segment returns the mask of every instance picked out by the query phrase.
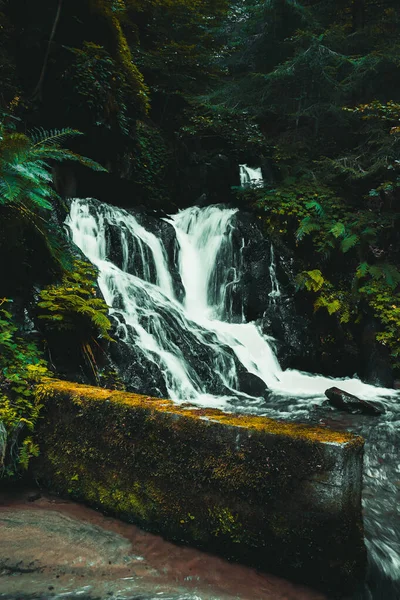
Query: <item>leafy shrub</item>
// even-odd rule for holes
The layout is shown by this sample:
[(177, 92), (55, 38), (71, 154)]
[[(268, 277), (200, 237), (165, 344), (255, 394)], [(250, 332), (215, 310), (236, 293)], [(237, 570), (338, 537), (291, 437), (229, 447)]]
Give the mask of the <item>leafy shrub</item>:
[(34, 395), (34, 387), (43, 377), (50, 375), (47, 365), (35, 343), (26, 340), (18, 335), (18, 329), (14, 322), (11, 312), (7, 309), (12, 301), (4, 298), (0, 300), (0, 477), (10, 477), (18, 475), (28, 468), (29, 459), (33, 456), (37, 456), (39, 450), (32, 437), (32, 433), (41, 408)]
[(97, 270), (90, 264), (81, 260), (75, 260), (72, 271), (64, 273), (61, 283), (51, 285), (40, 292), (40, 300), (37, 305), (40, 310), (37, 317), (45, 323), (45, 330), (49, 333), (53, 332), (57, 333), (68, 332), (72, 333), (85, 358), (97, 377), (97, 373), (94, 346), (98, 345), (97, 338), (110, 341), (112, 340), (108, 333), (112, 325), (107, 316), (108, 308), (103, 299), (96, 296), (96, 282)]

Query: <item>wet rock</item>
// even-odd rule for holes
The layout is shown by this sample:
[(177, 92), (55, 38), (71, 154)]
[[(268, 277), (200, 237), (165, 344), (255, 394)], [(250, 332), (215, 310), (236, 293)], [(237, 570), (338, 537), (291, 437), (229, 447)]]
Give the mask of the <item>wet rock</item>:
[(334, 407), (340, 410), (354, 414), (365, 414), (378, 416), (384, 413), (380, 408), (373, 404), (357, 397), (336, 387), (332, 387), (325, 391), (325, 395), (326, 395), (330, 404)]
[(35, 502), (40, 499), (42, 497), (40, 492), (33, 492), (35, 493), (31, 493), (27, 496), (27, 500), (30, 502)]
[(239, 387), (240, 391), (245, 393), (251, 396), (258, 397), (265, 397), (268, 393), (268, 389), (265, 383), (262, 379), (255, 375), (251, 373), (243, 371), (239, 375)]
[(392, 387), (394, 382), (393, 370), (391, 366), (391, 359), (389, 349), (377, 341), (377, 334), (381, 329), (381, 323), (376, 319), (369, 319), (364, 327), (361, 338), (360, 349), (361, 358), (362, 362), (361, 367), (361, 375), (366, 382), (385, 387)]
[(247, 321), (254, 321), (262, 317), (269, 303), (269, 295), (271, 291), (271, 283), (269, 271), (270, 261), (270, 241), (266, 239), (255, 217), (250, 213), (239, 211), (233, 218), (234, 230), (232, 234), (234, 247), (239, 254), (240, 271), (242, 276), (235, 294), (241, 298), (235, 301), (236, 305), (240, 310), (240, 317), (243, 312)]
[(148, 231), (154, 234), (161, 242), (166, 252), (169, 270), (173, 283), (174, 291), (177, 299), (181, 302), (184, 296), (184, 290), (181, 278), (179, 273), (178, 256), (178, 248), (175, 230), (171, 223), (163, 220), (169, 216), (165, 213), (161, 213), (140, 211), (132, 211), (133, 215), (140, 224)]

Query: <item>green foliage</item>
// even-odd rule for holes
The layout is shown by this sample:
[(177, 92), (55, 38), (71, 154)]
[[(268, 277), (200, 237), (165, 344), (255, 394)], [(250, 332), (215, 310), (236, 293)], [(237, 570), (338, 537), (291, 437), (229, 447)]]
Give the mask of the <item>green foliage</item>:
[(319, 269), (301, 272), (297, 277), (297, 284), (300, 289), (305, 288), (308, 292), (319, 293), (314, 301), (314, 310), (325, 309), (330, 316), (337, 314), (340, 323), (348, 323), (351, 318), (351, 314), (354, 309), (351, 297), (348, 291), (335, 288), (330, 281), (327, 280)]
[(165, 142), (158, 129), (151, 125), (142, 121), (138, 121), (136, 125), (136, 146), (132, 154), (132, 166), (134, 170), (133, 179), (141, 185), (155, 201), (159, 198), (160, 204), (168, 194), (165, 183), (167, 173), (171, 158), (169, 150)]
[(326, 283), (321, 271), (318, 269), (310, 271), (304, 271), (297, 276), (297, 282), (300, 288), (305, 287), (308, 291), (319, 292)]
[(147, 26), (141, 37), (141, 44), (133, 48), (134, 58), (144, 74), (152, 91), (163, 96), (182, 96), (187, 97), (203, 91), (211, 78), (216, 78), (220, 71), (216, 63), (215, 56), (220, 44), (215, 34), (228, 5), (227, 0), (150, 0), (146, 2), (128, 2), (128, 13), (134, 23), (144, 21), (151, 25)]
[(12, 301), (4, 298), (0, 302), (0, 439), (0, 477), (13, 477), (27, 469), (30, 457), (38, 455), (38, 448), (33, 440), (32, 435), (41, 407), (35, 398), (34, 387), (43, 377), (50, 375), (45, 362), (35, 343), (26, 340), (18, 335), (18, 329), (8, 308)]
[(376, 317), (382, 322), (382, 329), (377, 335), (377, 339), (381, 344), (389, 349), (393, 360), (393, 366), (400, 371), (400, 342), (399, 338), (400, 324), (400, 294), (393, 291), (393, 286), (389, 285), (384, 281), (379, 278), (369, 282), (360, 288), (360, 292), (365, 296)]
[[(377, 337), (378, 341), (389, 347), (393, 358), (393, 365), (400, 368), (397, 358), (400, 354), (400, 337), (395, 333), (398, 304), (396, 290), (400, 282), (400, 272), (393, 262), (394, 256), (383, 250), (395, 233), (395, 226), (398, 221), (398, 212), (387, 211), (378, 215), (367, 206), (357, 211), (325, 186), (303, 180), (296, 184), (288, 183), (272, 190), (260, 190), (253, 194), (256, 208), (266, 215), (266, 224), (272, 233), (284, 234), (295, 242), (298, 257), (307, 268), (300, 273), (297, 279), (298, 288), (308, 290), (314, 297), (313, 304), (316, 311), (322, 309), (343, 324), (359, 322), (366, 311), (374, 314), (382, 322), (382, 330)], [(347, 256), (344, 263), (340, 258), (341, 254)]]
[(80, 260), (74, 260), (73, 271), (65, 273), (61, 283), (49, 286), (40, 292), (40, 300), (37, 306), (43, 310), (39, 313), (38, 318), (46, 321), (49, 327), (58, 330), (67, 330), (76, 331), (78, 336), (85, 340), (92, 336), (100, 337), (111, 340), (108, 332), (111, 326), (108, 316), (108, 308), (103, 299), (96, 296), (96, 284), (97, 270), (90, 264)]
[(40, 129), (33, 131), (29, 137), (23, 134), (8, 130), (4, 124), (0, 124), (0, 205), (12, 205), (22, 212), (30, 211), (35, 208), (52, 209), (52, 200), (58, 196), (51, 185), (52, 179), (50, 172), (50, 161), (77, 161), (86, 166), (98, 170), (106, 170), (93, 161), (62, 147), (63, 143), (72, 136), (82, 135), (78, 131), (71, 129), (65, 129), (58, 131), (47, 131)]
[(84, 109), (88, 117), (96, 126), (105, 127), (109, 129), (117, 126), (124, 135), (132, 135), (135, 127), (135, 106), (129, 82), (124, 71), (120, 69), (110, 54), (104, 47), (92, 42), (84, 42), (82, 48), (72, 48), (68, 49), (75, 55), (70, 68), (63, 74), (76, 95), (80, 107)]
[[(52, 210), (54, 204), (59, 198), (52, 184), (51, 165), (58, 162), (69, 161), (77, 162), (89, 168), (100, 171), (106, 171), (103, 167), (94, 161), (63, 147), (66, 140), (81, 135), (78, 131), (69, 128), (49, 131), (39, 128), (32, 131), (29, 136), (16, 131), (14, 126), (6, 125), (3, 121), (0, 125), (0, 207), (8, 211), (14, 212), (14, 221), (19, 221), (22, 227), (33, 230), (33, 235), (39, 235), (46, 247), (52, 261), (63, 269), (69, 265), (69, 254), (65, 249), (65, 243), (63, 234), (51, 220), (45, 218), (46, 211)], [(9, 249), (18, 241), (10, 239)], [(1, 228), (5, 227), (7, 221), (2, 221)], [(2, 236), (6, 236), (7, 232), (3, 229)]]
[(89, 0), (93, 11), (96, 15), (106, 23), (113, 43), (113, 51), (116, 59), (130, 87), (131, 91), (134, 95), (139, 113), (147, 113), (149, 106), (148, 89), (144, 82), (144, 77), (132, 60), (132, 56), (128, 41), (124, 32), (123, 23), (126, 16), (127, 5), (124, 0), (120, 0), (111, 3), (107, 0)]
[(109, 332), (111, 324), (108, 318), (108, 308), (103, 299), (97, 297), (96, 288), (97, 270), (89, 263), (75, 259), (72, 271), (65, 273), (61, 282), (47, 287), (40, 292), (40, 300), (37, 305), (38, 309), (38, 318), (44, 322), (44, 329), (49, 334), (57, 334), (59, 344), (62, 339), (62, 334), (66, 332), (71, 334), (84, 358), (88, 363), (94, 374), (98, 379), (98, 372), (95, 355), (95, 350), (99, 345), (97, 339), (112, 341)]
[(263, 153), (267, 150), (266, 142), (257, 123), (246, 112), (240, 113), (219, 107), (215, 107), (205, 102), (200, 102), (192, 101), (190, 107), (186, 112), (187, 119), (179, 131), (179, 135), (181, 139), (190, 138), (198, 138), (209, 141), (214, 140), (219, 146), (223, 145), (228, 148), (231, 153), (245, 152), (251, 155), (255, 155)]

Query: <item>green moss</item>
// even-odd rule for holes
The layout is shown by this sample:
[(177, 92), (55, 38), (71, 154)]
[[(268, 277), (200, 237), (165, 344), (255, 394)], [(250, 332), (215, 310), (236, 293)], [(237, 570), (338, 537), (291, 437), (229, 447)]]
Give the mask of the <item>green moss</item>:
[[(147, 396), (124, 392), (114, 391), (76, 384), (69, 382), (53, 380), (48, 380), (40, 385), (37, 392), (39, 397), (44, 400), (57, 394), (65, 394), (69, 396), (77, 403), (84, 403), (88, 401), (102, 402), (106, 401), (127, 406), (166, 412), (189, 419), (208, 419), (215, 422), (234, 427), (244, 428), (248, 430), (268, 433), (276, 435), (289, 436), (293, 438), (313, 442), (363, 445), (362, 438), (357, 437), (350, 433), (333, 431), (325, 428), (312, 427), (304, 425), (277, 421), (264, 417), (249, 415), (228, 414), (216, 409), (201, 409), (193, 407), (183, 408), (169, 400), (151, 398)], [(181, 427), (183, 421), (172, 423), (173, 426)], [(224, 466), (218, 467), (223, 470)]]
[(211, 523), (216, 522), (215, 528), (213, 530), (214, 535), (229, 537), (233, 543), (239, 543), (244, 541), (244, 536), (243, 525), (240, 523), (238, 515), (234, 515), (229, 508), (223, 507), (217, 507), (208, 510), (209, 512)]
[(149, 104), (148, 89), (144, 82), (144, 78), (142, 74), (133, 62), (131, 52), (121, 24), (120, 18), (124, 11), (124, 5), (122, 2), (119, 10), (113, 10), (112, 4), (106, 0), (89, 0), (93, 12), (108, 24), (110, 33), (113, 41), (116, 57), (129, 80), (133, 91), (135, 92), (138, 102), (144, 113), (147, 113), (149, 109)]

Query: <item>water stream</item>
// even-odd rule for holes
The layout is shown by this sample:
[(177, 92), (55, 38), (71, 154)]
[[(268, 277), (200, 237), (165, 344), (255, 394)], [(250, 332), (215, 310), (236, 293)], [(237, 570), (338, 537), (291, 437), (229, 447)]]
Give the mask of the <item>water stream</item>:
[[(74, 241), (99, 270), (99, 285), (117, 325), (116, 334), (126, 344), (135, 348), (161, 378), (152, 388), (165, 391), (172, 400), (231, 410), (251, 412), (284, 419), (324, 424), (357, 432), (366, 437), (365, 482), (364, 501), (366, 536), (371, 566), (370, 580), (362, 598), (393, 600), (400, 598), (400, 501), (400, 453), (397, 433), (400, 423), (400, 406), (395, 392), (365, 384), (358, 379), (334, 380), (341, 388), (365, 399), (372, 399), (385, 410), (385, 415), (376, 419), (337, 414), (326, 405), (324, 391), (335, 383), (330, 378), (292, 370), (282, 371), (274, 351), (273, 340), (264, 335), (256, 323), (238, 319), (233, 313), (233, 291), (237, 295), (244, 275), (242, 257), (245, 239), (239, 246), (233, 236), (236, 210), (218, 206), (190, 208), (164, 219), (175, 232), (173, 253), (163, 237), (147, 229), (141, 216), (91, 200), (75, 199), (67, 221)], [(270, 267), (271, 303), (280, 302), (281, 291), (276, 272), (277, 257), (272, 247)], [(254, 395), (242, 387), (243, 373), (249, 373), (268, 387), (268, 394)]]
[(240, 171), (240, 178), (242, 187), (263, 187), (264, 183), (261, 168), (256, 168), (254, 169), (249, 167), (245, 164), (239, 165)]

